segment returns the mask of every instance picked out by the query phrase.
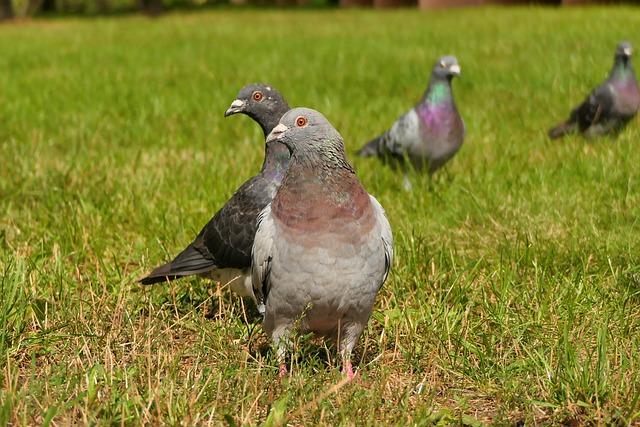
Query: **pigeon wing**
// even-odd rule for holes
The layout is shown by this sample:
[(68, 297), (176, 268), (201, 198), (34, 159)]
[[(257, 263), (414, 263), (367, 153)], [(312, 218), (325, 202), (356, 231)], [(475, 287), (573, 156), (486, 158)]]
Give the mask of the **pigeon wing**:
[(613, 90), (609, 83), (605, 83), (597, 88), (586, 98), (584, 102), (574, 109), (571, 115), (570, 121), (577, 123), (581, 131), (584, 131), (590, 127), (610, 117), (614, 104)]
[(218, 268), (248, 268), (251, 264), (251, 250), (257, 228), (256, 220), (260, 212), (270, 201), (270, 191), (262, 186), (263, 182), (259, 177), (254, 177), (241, 186), (232, 197), (201, 231), (197, 239), (215, 261)]
[(253, 244), (251, 272), (253, 290), (257, 302), (259, 311), (264, 314), (266, 300), (268, 296), (270, 287), (270, 266), (273, 254), (273, 241), (276, 235), (275, 228), (275, 224), (271, 212), (271, 206), (269, 203), (262, 211), (258, 217), (257, 222), (257, 230)]
[(404, 157), (410, 146), (420, 143), (419, 119), (415, 109), (412, 109), (400, 117), (394, 123), (384, 139), (385, 151), (395, 157)]
[(374, 209), (380, 229), (385, 255), (385, 271), (384, 276), (380, 284), (380, 286), (385, 283), (393, 261), (393, 238), (390, 224), (386, 216), (384, 209), (378, 201), (374, 197), (370, 195), (370, 199)]

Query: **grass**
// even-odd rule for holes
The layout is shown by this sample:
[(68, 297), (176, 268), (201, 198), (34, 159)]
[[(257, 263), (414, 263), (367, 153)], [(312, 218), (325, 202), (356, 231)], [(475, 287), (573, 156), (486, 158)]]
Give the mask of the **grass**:
[[(631, 8), (543, 9), (478, 8), (422, 13), (414, 11), (221, 11), (170, 15), (157, 20), (138, 18), (36, 20), (0, 26), (0, 423), (57, 425), (76, 424), (368, 424), (623, 424), (640, 422), (640, 168), (640, 124), (636, 120), (618, 139), (548, 141), (544, 133), (609, 72), (616, 42), (625, 38), (640, 46), (640, 31)], [(307, 105), (322, 111), (344, 136), (349, 154), (365, 187), (385, 205), (395, 234), (396, 261), (358, 348), (359, 381), (343, 384), (333, 352), (314, 338), (300, 336), (290, 378), (279, 382), (273, 356), (250, 305), (214, 283), (195, 278), (150, 288), (139, 287), (135, 280), (179, 251), (243, 181), (260, 168), (263, 137), (248, 117), (221, 117), (240, 87), (251, 81), (269, 81), (294, 105)], [(468, 131), (464, 147), (447, 168), (433, 178), (415, 177), (414, 192), (403, 192), (401, 176), (373, 161), (353, 157), (359, 145), (385, 128), (422, 95), (435, 57), (455, 52), (464, 70), (453, 88)]]

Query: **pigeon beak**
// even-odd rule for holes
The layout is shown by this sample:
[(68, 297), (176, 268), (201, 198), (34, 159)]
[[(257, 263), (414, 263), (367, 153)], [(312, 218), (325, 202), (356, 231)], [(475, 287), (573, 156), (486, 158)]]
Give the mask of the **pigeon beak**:
[(461, 71), (461, 69), (460, 65), (456, 64), (449, 66), (449, 71), (452, 75), (456, 75), (456, 76), (460, 75)]
[(275, 127), (267, 137), (266, 139), (266, 143), (268, 143), (275, 140), (280, 139), (283, 135), (288, 129), (288, 127), (281, 123)]
[(225, 117), (227, 117), (234, 114), (239, 113), (244, 111), (245, 103), (244, 101), (237, 99), (231, 103), (231, 104), (224, 114)]
[(628, 47), (623, 49), (623, 54), (628, 57), (632, 56), (632, 48)]

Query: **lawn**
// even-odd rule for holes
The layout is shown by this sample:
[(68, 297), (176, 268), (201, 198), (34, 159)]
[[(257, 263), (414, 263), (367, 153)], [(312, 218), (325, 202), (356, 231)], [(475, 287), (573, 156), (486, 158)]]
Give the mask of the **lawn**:
[[(0, 26), (0, 420), (0, 424), (270, 424), (531, 424), (640, 423), (640, 160), (638, 119), (617, 139), (549, 141), (544, 133), (609, 72), (616, 43), (625, 38), (640, 47), (638, 9), (481, 8), (432, 12), (223, 10), (192, 14), (171, 14), (156, 20), (134, 17), (36, 20)], [(394, 231), (396, 259), (355, 357), (360, 372), (355, 383), (343, 383), (334, 351), (313, 337), (299, 336), (289, 378), (279, 382), (275, 360), (250, 301), (243, 301), (215, 282), (194, 278), (143, 289), (135, 280), (182, 249), (243, 181), (259, 170), (264, 150), (261, 129), (247, 117), (222, 117), (241, 85), (264, 80), (280, 89), (290, 104), (320, 109), (345, 138), (347, 153), (366, 189), (385, 206)], [(414, 192), (403, 191), (401, 175), (374, 160), (354, 158), (359, 145), (384, 130), (423, 94), (436, 56), (456, 53), (463, 70), (453, 89), (467, 128), (466, 142), (454, 160), (434, 177), (414, 176)]]

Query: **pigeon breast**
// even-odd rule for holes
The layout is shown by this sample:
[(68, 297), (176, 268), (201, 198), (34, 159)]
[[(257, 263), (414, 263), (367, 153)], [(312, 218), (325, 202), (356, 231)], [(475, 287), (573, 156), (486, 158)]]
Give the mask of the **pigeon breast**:
[[(279, 316), (264, 323), (267, 332), (277, 327), (278, 318), (292, 319), (305, 314), (301, 328), (325, 335), (333, 334), (344, 313), (361, 313), (364, 322), (368, 317), (378, 289), (385, 274), (385, 254), (380, 225), (370, 197), (360, 185), (353, 174), (327, 181), (321, 188), (313, 180), (303, 179), (293, 185), (282, 186), (271, 206), (273, 233), (278, 237), (273, 243), (270, 279), (271, 283), (290, 284), (286, 286), (274, 286), (271, 290), (267, 302), (267, 312), (277, 312)], [(300, 197), (311, 194), (317, 197)]]
[(626, 118), (630, 118), (634, 116), (640, 108), (640, 91), (635, 79), (631, 74), (625, 78), (614, 82), (612, 85), (616, 95), (614, 96), (615, 108), (620, 114)]
[(426, 104), (423, 103), (417, 107), (417, 114), (420, 119), (420, 125), (421, 139), (429, 142), (422, 145), (420, 155), (428, 158), (435, 162), (450, 158), (460, 147), (464, 138), (464, 125), (455, 107), (452, 103), (444, 103), (436, 105)]

